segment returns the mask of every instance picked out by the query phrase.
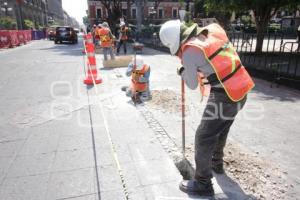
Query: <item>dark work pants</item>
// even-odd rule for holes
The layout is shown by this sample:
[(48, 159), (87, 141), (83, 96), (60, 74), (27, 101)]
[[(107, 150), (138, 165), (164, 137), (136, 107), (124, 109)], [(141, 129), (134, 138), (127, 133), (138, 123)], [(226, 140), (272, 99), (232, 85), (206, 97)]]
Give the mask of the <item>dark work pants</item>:
[(201, 122), (196, 132), (195, 141), (195, 158), (196, 166), (195, 179), (199, 181), (208, 180), (212, 178), (212, 164), (218, 164), (223, 163), (223, 150), (225, 146), (228, 133), (236, 115), (243, 107), (246, 101), (246, 97), (239, 102), (234, 102), (230, 100), (224, 90), (220, 88), (212, 88), (206, 107), (203, 114)]
[(126, 40), (120, 40), (119, 44), (118, 42), (117, 53), (121, 52), (120, 51), (120, 49), (123, 44), (124, 51), (124, 54), (128, 53), (127, 52), (127, 51), (126, 42), (127, 44)]

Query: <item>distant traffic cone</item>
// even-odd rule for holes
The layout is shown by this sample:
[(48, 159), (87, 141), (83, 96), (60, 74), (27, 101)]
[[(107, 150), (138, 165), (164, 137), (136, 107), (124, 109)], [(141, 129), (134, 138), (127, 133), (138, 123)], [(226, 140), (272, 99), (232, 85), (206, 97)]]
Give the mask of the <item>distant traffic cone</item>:
[(89, 33), (86, 37), (85, 51), (87, 55), (88, 58), (87, 63), (88, 68), (87, 72), (87, 76), (85, 80), (84, 81), (85, 84), (90, 85), (95, 84), (93, 83), (98, 84), (102, 82), (102, 79), (98, 77), (95, 54), (95, 47), (92, 40), (92, 35)]

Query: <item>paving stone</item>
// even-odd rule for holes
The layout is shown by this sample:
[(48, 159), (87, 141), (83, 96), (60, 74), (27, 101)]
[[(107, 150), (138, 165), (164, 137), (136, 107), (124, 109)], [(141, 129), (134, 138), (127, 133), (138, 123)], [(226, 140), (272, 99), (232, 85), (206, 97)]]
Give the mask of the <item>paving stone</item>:
[(61, 136), (58, 146), (57, 150), (59, 151), (74, 150), (90, 148), (94, 147), (93, 146), (91, 133), (87, 131), (80, 133), (77, 135), (65, 135)]
[(1, 199), (6, 200), (26, 200), (40, 200), (45, 199), (46, 191), (47, 191), (48, 179), (49, 178), (48, 174), (42, 174), (44, 175), (29, 176), (25, 177), (13, 178), (9, 178), (5, 179), (0, 189), (0, 195)]
[(139, 175), (141, 183), (144, 186), (154, 184), (158, 184), (173, 181), (182, 179), (181, 178), (181, 177), (173, 162), (169, 159), (165, 159), (161, 160), (162, 159), (158, 160), (147, 160), (139, 162), (134, 163), (136, 167), (138, 175)]
[(72, 170), (81, 168), (94, 167), (94, 163), (93, 150), (91, 149), (79, 149), (81, 150), (63, 151), (57, 152), (56, 155), (54, 163), (52, 169), (52, 171)]
[(116, 166), (117, 165), (105, 165), (107, 166), (102, 166), (98, 167), (98, 173), (99, 177), (100, 189), (101, 193), (103, 192), (115, 190), (123, 190), (122, 183), (118, 170)]
[(55, 153), (50, 153), (48, 154), (39, 154), (23, 156), (17, 156), (7, 173), (7, 177), (16, 177), (34, 175), (47, 173), (51, 171), (51, 168), (55, 157)]
[(123, 191), (121, 190), (114, 190), (116, 191), (111, 191), (101, 192), (101, 199), (106, 200), (126, 200), (126, 198)]
[(98, 194), (86, 194), (84, 195), (76, 196), (72, 196), (60, 199), (56, 199), (59, 200), (67, 200), (65, 199), (70, 200), (99, 200)]
[(98, 166), (114, 165), (115, 163), (115, 162), (111, 149), (110, 145), (106, 145), (104, 146), (98, 147), (98, 144), (96, 144), (96, 150), (97, 160)]
[(128, 146), (134, 162), (149, 160), (162, 159), (166, 159), (166, 160), (170, 159), (163, 149), (161, 145), (157, 142), (159, 141), (151, 143), (149, 140), (148, 142), (144, 142), (134, 143), (128, 144)]
[(21, 149), (18, 155), (27, 155), (42, 154), (49, 153), (57, 151), (57, 146), (59, 141), (60, 135), (56, 133), (37, 133), (30, 135)]
[(0, 186), (3, 180), (6, 175), (7, 171), (9, 167), (12, 163), (14, 159), (14, 157), (0, 157)]
[(129, 193), (129, 194), (134, 193), (137, 189), (137, 188), (141, 187), (141, 181), (140, 179), (144, 177), (139, 177), (139, 173), (138, 175), (137, 170), (134, 163), (126, 163), (121, 165), (122, 171), (122, 172), (124, 176), (126, 187)]
[(85, 168), (87, 169), (74, 170), (62, 172), (59, 172), (51, 173), (49, 181), (47, 195), (46, 199), (49, 200), (66, 198), (70, 197), (74, 197), (83, 195), (92, 194), (98, 192), (94, 189), (96, 188), (95, 183), (95, 175), (94, 177), (95, 172), (94, 168)]
[(29, 133), (28, 131), (27, 131), (22, 128), (18, 128), (18, 127), (8, 123), (9, 124), (1, 124), (0, 127), (1, 132), (0, 133), (0, 142), (11, 141), (19, 140), (23, 140), (27, 138)]
[(16, 140), (18, 141), (4, 142), (0, 143), (0, 156), (12, 156), (16, 155), (22, 146), (24, 142), (24, 140)]

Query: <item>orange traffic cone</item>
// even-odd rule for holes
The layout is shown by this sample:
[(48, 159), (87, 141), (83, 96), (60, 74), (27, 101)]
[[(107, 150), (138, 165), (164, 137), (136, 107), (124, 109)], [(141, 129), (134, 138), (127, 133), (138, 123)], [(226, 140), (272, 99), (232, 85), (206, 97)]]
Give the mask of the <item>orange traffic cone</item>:
[(85, 84), (90, 85), (95, 84), (93, 83), (98, 84), (102, 82), (102, 79), (98, 77), (95, 54), (95, 47), (93, 43), (92, 36), (90, 33), (87, 36), (86, 34), (85, 43), (86, 41), (85, 47), (85, 51), (87, 55), (88, 58), (87, 63), (88, 68), (87, 72), (87, 76), (85, 80), (84, 81)]

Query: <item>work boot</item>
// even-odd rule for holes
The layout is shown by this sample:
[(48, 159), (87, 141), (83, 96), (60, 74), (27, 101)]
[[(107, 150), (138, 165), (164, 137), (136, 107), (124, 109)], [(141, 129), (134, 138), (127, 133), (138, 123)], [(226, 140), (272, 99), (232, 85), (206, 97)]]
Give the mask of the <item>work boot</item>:
[(223, 167), (223, 163), (218, 163), (220, 164), (213, 164), (212, 166), (212, 170), (217, 174), (224, 174), (225, 172)]
[(211, 180), (200, 181), (192, 180), (182, 180), (179, 186), (180, 190), (186, 193), (195, 195), (206, 196), (213, 196), (214, 194), (214, 190), (212, 186)]
[(122, 89), (121, 90), (126, 92), (127, 91), (129, 87), (128, 86), (124, 86), (120, 88)]

